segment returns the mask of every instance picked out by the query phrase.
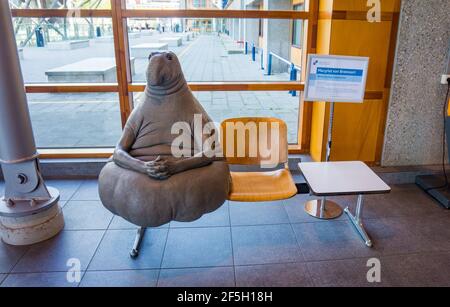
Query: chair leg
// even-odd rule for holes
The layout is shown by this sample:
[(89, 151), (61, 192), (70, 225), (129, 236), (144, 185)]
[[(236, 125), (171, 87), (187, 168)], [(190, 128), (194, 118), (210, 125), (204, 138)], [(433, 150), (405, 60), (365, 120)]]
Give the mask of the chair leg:
[(133, 246), (133, 247), (130, 253), (130, 257), (133, 258), (133, 259), (138, 257), (139, 253), (140, 246), (144, 237), (146, 229), (145, 227), (140, 227), (137, 231), (137, 232)]

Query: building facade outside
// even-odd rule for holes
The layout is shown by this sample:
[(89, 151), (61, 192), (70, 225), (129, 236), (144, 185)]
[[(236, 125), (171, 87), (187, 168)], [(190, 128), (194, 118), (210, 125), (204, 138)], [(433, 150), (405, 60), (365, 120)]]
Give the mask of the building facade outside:
[[(286, 60), (286, 63), (273, 56), (271, 68), (274, 73), (286, 72), (289, 68), (288, 62), (298, 66), (302, 66), (302, 61), (304, 33), (303, 20), (297, 20), (257, 19), (229, 19), (225, 21), (224, 32), (228, 33), (232, 39), (238, 42), (247, 42), (248, 46), (255, 46), (258, 54), (263, 53), (262, 60), (262, 67), (267, 68), (269, 60), (269, 54), (272, 53)], [(265, 0), (228, 0), (223, 9), (234, 10), (290, 10), (305, 11), (305, 0), (279, 0), (275, 1)]]

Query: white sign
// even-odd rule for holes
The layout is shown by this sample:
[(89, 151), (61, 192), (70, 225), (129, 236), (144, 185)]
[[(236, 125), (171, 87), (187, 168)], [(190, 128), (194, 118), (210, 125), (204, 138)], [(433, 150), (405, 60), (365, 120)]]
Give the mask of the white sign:
[(304, 101), (348, 102), (363, 102), (364, 98), (369, 58), (365, 57), (335, 56), (309, 54), (308, 59), (307, 74), (305, 86)]

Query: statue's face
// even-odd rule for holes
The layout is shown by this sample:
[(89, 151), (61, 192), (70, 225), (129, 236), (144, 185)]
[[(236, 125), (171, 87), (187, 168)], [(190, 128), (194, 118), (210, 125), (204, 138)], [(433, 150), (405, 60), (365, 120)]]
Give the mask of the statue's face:
[(150, 86), (162, 86), (171, 84), (177, 80), (179, 80), (182, 75), (181, 65), (176, 55), (172, 52), (152, 52), (149, 57), (149, 62), (147, 70), (147, 81)]

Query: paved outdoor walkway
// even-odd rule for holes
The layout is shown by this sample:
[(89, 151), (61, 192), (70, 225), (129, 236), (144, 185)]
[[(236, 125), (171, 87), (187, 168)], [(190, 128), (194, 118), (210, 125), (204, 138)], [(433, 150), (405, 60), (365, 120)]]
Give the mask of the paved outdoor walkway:
[[(89, 93), (85, 94), (28, 94), (34, 129), (38, 147), (106, 147), (114, 145), (117, 141), (121, 132), (118, 98), (117, 93)], [(190, 42), (183, 42), (182, 47), (170, 47), (179, 56), (187, 81), (288, 81), (288, 73), (271, 76), (266, 76), (260, 66), (259, 56), (256, 62), (251, 62), (251, 55), (239, 54), (228, 55), (225, 47), (227, 38), (214, 35), (202, 35)], [(194, 93), (215, 122), (219, 122), (225, 118), (241, 116), (271, 116), (280, 118), (286, 121), (288, 125), (289, 141), (293, 143), (297, 140), (298, 97), (293, 97), (284, 92), (200, 92)], [(21, 61), (25, 83), (47, 82), (45, 71), (91, 57), (114, 57), (113, 43), (93, 44), (87, 48), (65, 51), (58, 51), (45, 48), (24, 48), (25, 59)], [(135, 74), (132, 79), (136, 82), (145, 82), (146, 58), (136, 58), (135, 63)], [(130, 46), (157, 41), (160, 37), (170, 35), (164, 34), (131, 39)]]

